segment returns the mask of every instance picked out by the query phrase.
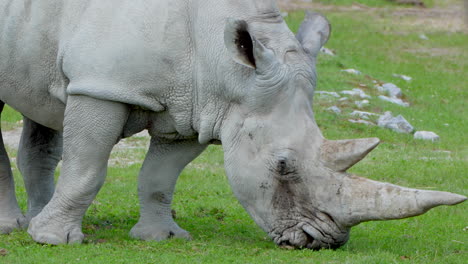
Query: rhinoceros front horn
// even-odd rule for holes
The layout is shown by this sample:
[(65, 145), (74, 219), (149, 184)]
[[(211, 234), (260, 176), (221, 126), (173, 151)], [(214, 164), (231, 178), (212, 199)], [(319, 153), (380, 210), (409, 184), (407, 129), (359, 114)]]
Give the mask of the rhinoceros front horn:
[[(339, 178), (338, 190), (334, 190), (339, 205), (334, 214), (340, 218), (340, 222), (345, 226), (350, 227), (366, 221), (400, 219), (419, 215), (424, 213), (430, 209), (442, 205), (454, 205), (462, 202), (466, 200), (465, 196), (455, 194), (447, 192), (422, 190), (407, 188), (387, 183), (374, 181), (368, 179), (347, 174), (342, 174)], [(338, 172), (343, 172), (362, 159), (379, 144), (379, 139), (375, 138), (369, 138), (365, 139), (341, 140), (331, 141), (333, 140), (324, 140), (321, 149), (321, 158), (326, 166)]]
[(465, 196), (460, 195), (447, 192), (423, 190), (414, 189), (402, 187), (388, 183), (380, 182), (375, 181), (351, 175), (346, 175), (342, 180), (342, 184), (339, 193), (340, 200), (339, 202), (343, 225), (353, 226), (366, 221), (400, 219), (420, 215), (437, 206), (444, 205), (454, 205), (462, 202), (466, 200)]

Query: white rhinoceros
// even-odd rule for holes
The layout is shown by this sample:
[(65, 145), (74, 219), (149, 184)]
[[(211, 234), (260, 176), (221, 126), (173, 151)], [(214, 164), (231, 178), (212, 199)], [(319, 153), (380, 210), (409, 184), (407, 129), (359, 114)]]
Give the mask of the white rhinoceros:
[[(321, 14), (309, 13), (296, 38), (283, 21), (274, 1), (226, 0), (183, 1), (167, 0), (88, 0), (84, 1), (14, 0), (0, 0), (0, 97), (2, 109), (5, 102), (24, 115), (24, 128), (18, 154), (18, 166), (23, 176), (28, 196), (28, 212), (24, 217), (16, 201), (12, 176), (6, 151), (0, 141), (0, 229), (5, 234), (15, 228), (29, 225), (28, 231), (36, 242), (52, 244), (81, 242), (83, 238), (81, 227), (82, 218), (104, 181), (110, 152), (116, 142), (146, 128), (152, 137), (149, 150), (139, 175), (140, 219), (130, 232), (133, 237), (146, 240), (161, 240), (171, 237), (190, 238), (189, 234), (175, 223), (171, 215), (171, 201), (176, 180), (182, 169), (211, 143), (222, 143), (225, 154), (225, 169), (235, 195), (255, 221), (277, 244), (305, 248), (333, 248), (341, 246), (348, 240), (350, 227), (364, 221), (404, 218), (421, 214), (435, 206), (456, 204), (466, 200), (464, 196), (443, 192), (410, 189), (349, 175), (344, 171), (361, 159), (378, 144), (378, 139), (331, 141), (324, 139), (314, 120), (311, 103), (316, 81), (315, 64), (318, 51), (328, 38), (331, 29), (327, 21)], [(53, 180), (53, 171), (63, 156), (63, 167), (55, 189)]]

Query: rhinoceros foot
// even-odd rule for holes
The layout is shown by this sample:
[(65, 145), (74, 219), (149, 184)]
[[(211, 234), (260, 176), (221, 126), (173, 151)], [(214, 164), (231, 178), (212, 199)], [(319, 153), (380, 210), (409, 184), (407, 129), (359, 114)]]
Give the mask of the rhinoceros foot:
[(82, 243), (84, 236), (81, 230), (81, 224), (67, 221), (61, 222), (56, 220), (56, 218), (48, 217), (47, 214), (41, 214), (31, 219), (31, 221), (29, 225), (28, 232), (31, 236), (33, 240), (39, 243), (56, 245), (63, 244), (67, 244)]
[(5, 217), (0, 216), (0, 234), (8, 234), (12, 232), (13, 230), (26, 227), (28, 223), (26, 219), (22, 214), (18, 214), (13, 216)]
[(190, 233), (183, 229), (178, 226), (175, 222), (169, 223), (141, 223), (139, 222), (131, 229), (130, 234), (131, 237), (147, 241), (162, 241), (171, 238), (180, 238), (190, 240), (192, 239)]

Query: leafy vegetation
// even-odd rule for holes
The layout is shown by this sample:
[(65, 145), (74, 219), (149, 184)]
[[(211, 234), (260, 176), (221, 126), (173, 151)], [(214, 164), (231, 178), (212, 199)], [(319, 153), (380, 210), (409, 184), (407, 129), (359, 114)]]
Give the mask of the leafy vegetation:
[[(25, 231), (17, 231), (0, 239), (0, 263), (398, 263), (467, 263), (467, 203), (452, 207), (439, 207), (419, 217), (395, 221), (364, 223), (353, 228), (349, 242), (340, 249), (316, 251), (280, 249), (256, 226), (234, 197), (224, 175), (222, 150), (217, 146), (212, 146), (184, 170), (177, 185), (174, 203), (178, 224), (192, 233), (193, 241), (171, 240), (159, 243), (132, 240), (127, 234), (138, 219), (137, 177), (140, 164), (144, 156), (144, 147), (112, 153), (117, 162), (109, 170), (106, 183), (85, 216), (83, 225), (86, 236), (84, 245), (48, 246), (34, 243)], [(416, 188), (444, 190), (467, 195), (468, 191), (466, 177), (467, 167), (466, 112), (468, 57), (468, 34), (448, 33), (434, 29), (424, 31), (409, 24), (392, 23), (392, 17), (378, 11), (371, 14), (365, 11), (329, 11), (325, 12), (333, 26), (332, 36), (327, 46), (338, 54), (334, 57), (321, 54), (318, 64), (319, 80), (317, 90), (337, 91), (359, 87), (374, 96), (372, 79), (395, 83), (404, 90), (405, 98), (412, 106), (405, 108), (382, 102), (374, 98), (364, 111), (382, 112), (388, 110), (404, 116), (419, 130), (431, 130), (442, 136), (440, 142), (432, 143), (414, 140), (412, 135), (398, 134), (381, 128), (349, 123), (347, 114), (355, 107), (346, 102), (340, 105), (344, 113), (340, 116), (325, 110), (334, 103), (318, 96), (314, 102), (315, 117), (325, 136), (332, 139), (371, 137), (380, 137), (383, 143), (363, 161), (351, 169), (351, 172), (379, 180)], [(18, 171), (14, 168), (19, 204), (26, 209), (26, 198), (23, 183)], [(21, 116), (8, 109), (2, 115), (2, 129), (7, 122), (13, 127)], [(304, 13), (289, 13), (286, 19), (293, 30), (297, 29)], [(364, 73), (361, 77), (340, 72), (343, 68), (355, 68)], [(392, 77), (393, 72), (412, 76), (414, 81), (408, 82)], [(137, 138), (130, 141), (142, 146), (147, 145), (147, 139)], [(418, 35), (424, 32), (430, 40), (421, 40)], [(125, 163), (125, 158), (130, 158), (137, 164)], [(10, 149), (11, 158), (16, 156), (15, 150)]]

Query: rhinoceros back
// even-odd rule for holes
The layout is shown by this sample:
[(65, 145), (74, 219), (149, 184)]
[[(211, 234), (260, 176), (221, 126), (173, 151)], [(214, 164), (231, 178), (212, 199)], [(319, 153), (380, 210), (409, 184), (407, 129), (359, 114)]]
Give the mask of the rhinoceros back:
[(86, 13), (74, 35), (65, 51), (63, 66), (64, 71), (71, 81), (67, 93), (72, 94), (85, 94), (101, 99), (119, 101), (134, 105), (138, 105), (157, 112), (170, 107), (165, 104), (173, 98), (184, 99), (186, 105), (190, 103), (190, 97), (192, 86), (192, 72), (189, 24), (190, 20), (186, 1), (142, 1), (120, 1), (119, 7), (115, 8), (115, 3), (93, 1), (88, 9), (94, 11)]
[(59, 44), (58, 37), (60, 13), (62, 12), (60, 4), (55, 4), (59, 1), (36, 1), (0, 0), (0, 99), (12, 106), (27, 116), (46, 126), (58, 128), (63, 118), (64, 105), (66, 80), (57, 66)]
[(54, 1), (38, 0), (34, 1), (0, 0), (0, 36), (0, 99), (37, 122), (50, 127), (59, 128), (62, 124), (66, 97), (71, 94), (88, 95), (99, 99), (117, 101), (143, 107), (157, 112), (168, 108), (171, 101), (167, 98), (177, 98), (177, 104), (190, 105), (192, 85), (190, 35), (187, 25), (191, 22), (186, 1), (148, 0), (129, 1), (125, 0)]

